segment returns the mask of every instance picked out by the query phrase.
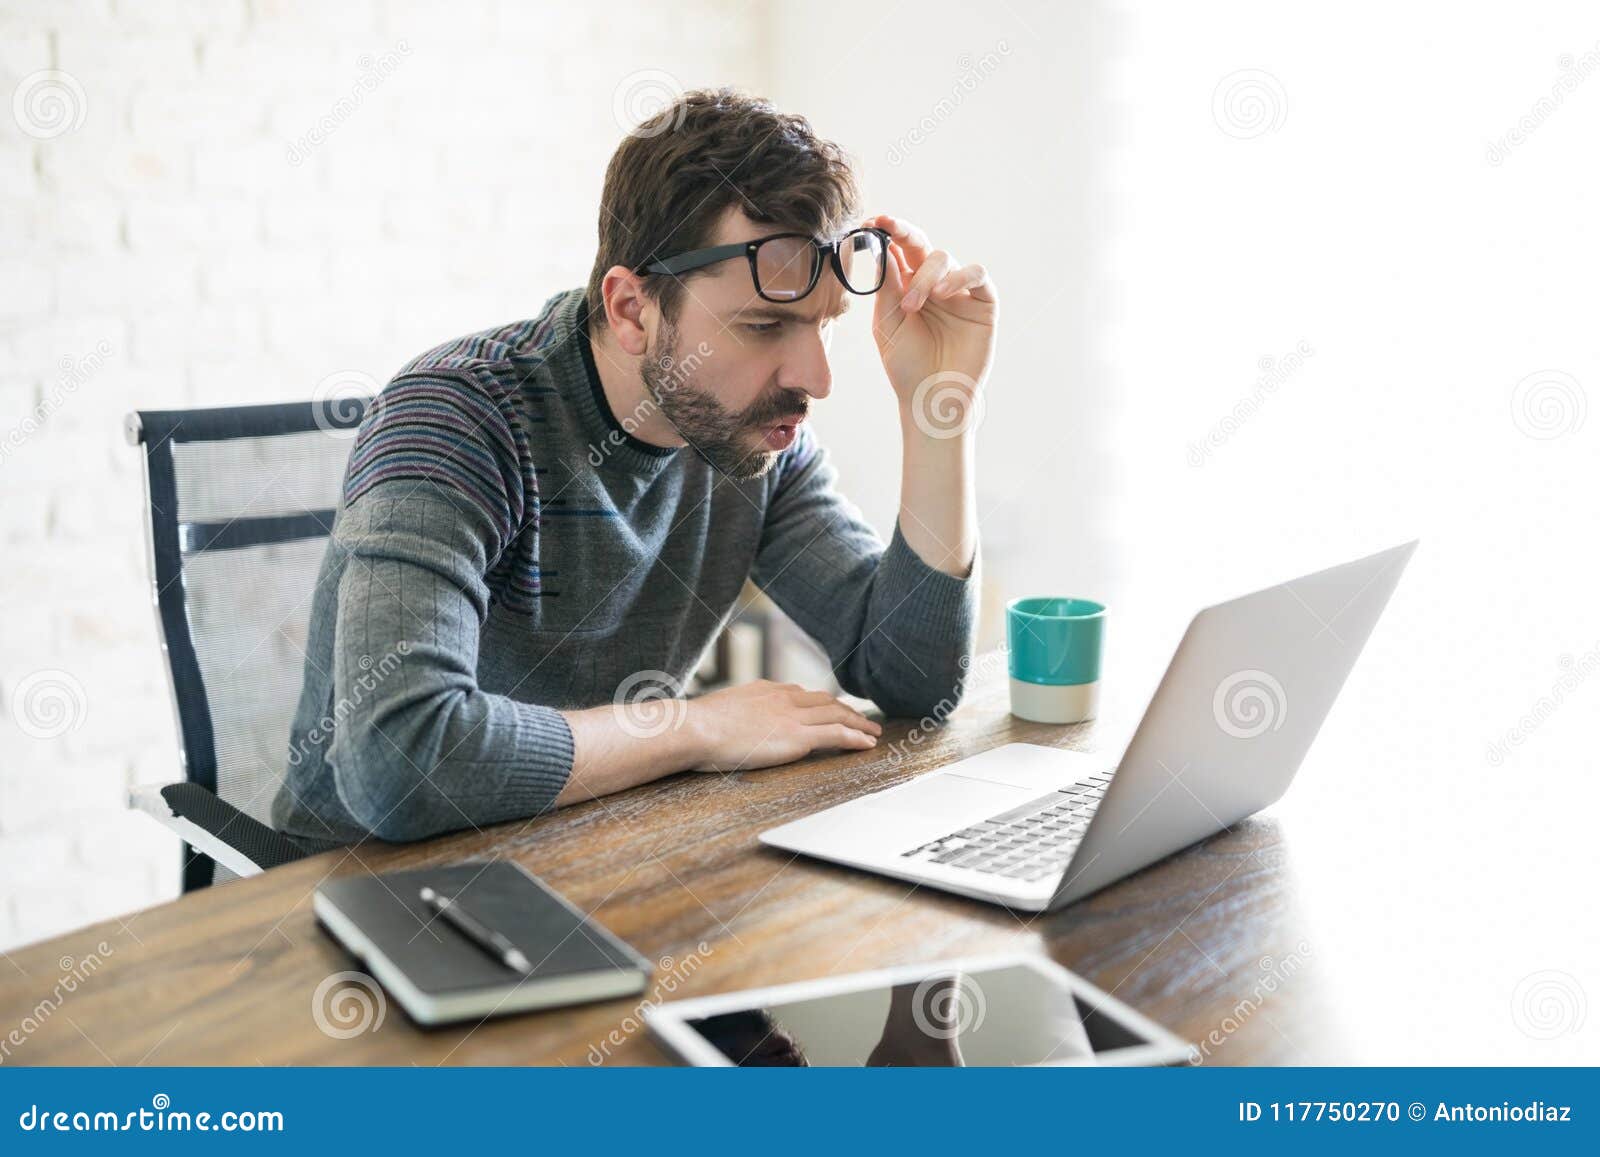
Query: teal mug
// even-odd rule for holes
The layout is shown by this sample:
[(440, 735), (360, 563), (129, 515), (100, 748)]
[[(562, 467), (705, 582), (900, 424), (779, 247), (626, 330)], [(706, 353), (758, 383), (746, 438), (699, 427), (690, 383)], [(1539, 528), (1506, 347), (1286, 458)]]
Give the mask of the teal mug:
[(1106, 607), (1101, 603), (1079, 598), (1037, 597), (1012, 599), (1006, 606), (1006, 619), (1012, 714), (1031, 721), (1060, 724), (1083, 722), (1094, 718), (1097, 712)]

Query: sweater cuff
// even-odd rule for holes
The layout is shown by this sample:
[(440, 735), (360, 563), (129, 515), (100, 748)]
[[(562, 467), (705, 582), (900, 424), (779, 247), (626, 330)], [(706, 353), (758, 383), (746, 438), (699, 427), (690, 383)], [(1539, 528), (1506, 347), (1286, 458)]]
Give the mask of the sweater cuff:
[(509, 762), (502, 786), (505, 803), (517, 805), (526, 816), (549, 811), (569, 780), (574, 758), (574, 742), (570, 726), (562, 713), (552, 708), (516, 702), (515, 754)]

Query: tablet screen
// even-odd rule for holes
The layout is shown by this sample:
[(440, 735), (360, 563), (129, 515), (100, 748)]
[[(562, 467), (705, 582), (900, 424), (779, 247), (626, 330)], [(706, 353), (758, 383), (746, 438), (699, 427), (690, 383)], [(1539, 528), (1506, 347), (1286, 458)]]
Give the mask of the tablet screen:
[(742, 1066), (1001, 1066), (1093, 1061), (1103, 1053), (1147, 1043), (1142, 1037), (1107, 1011), (1098, 1011), (1055, 977), (1024, 965), (966, 971), (929, 972), (923, 979), (729, 1011), (684, 1022), (731, 1063)]

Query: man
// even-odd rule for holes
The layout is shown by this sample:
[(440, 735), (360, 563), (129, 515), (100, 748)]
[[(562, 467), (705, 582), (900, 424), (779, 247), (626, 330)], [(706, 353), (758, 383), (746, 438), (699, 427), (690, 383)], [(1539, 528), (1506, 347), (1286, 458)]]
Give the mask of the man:
[[(920, 716), (957, 700), (974, 629), (977, 552), (970, 422), (950, 421), (949, 406), (972, 406), (992, 358), (997, 296), (981, 266), (960, 266), (901, 218), (859, 219), (854, 175), (842, 150), (765, 102), (726, 90), (690, 93), (622, 143), (608, 167), (599, 217), (599, 249), (588, 286), (554, 296), (537, 317), (459, 339), (409, 362), (375, 401), (354, 444), (336, 524), (314, 596), (305, 680), (275, 824), (310, 840), (408, 839), (535, 814), (686, 770), (755, 769), (791, 761), (816, 750), (872, 748), (882, 728), (828, 693), (762, 682), (695, 697), (633, 702), (640, 684), (680, 689), (752, 580), (826, 649), (841, 686), (894, 714)], [(887, 547), (834, 490), (834, 472), (804, 419), (830, 391), (830, 330), (852, 301), (871, 302), (873, 332), (900, 409), (903, 464), (898, 526)]]

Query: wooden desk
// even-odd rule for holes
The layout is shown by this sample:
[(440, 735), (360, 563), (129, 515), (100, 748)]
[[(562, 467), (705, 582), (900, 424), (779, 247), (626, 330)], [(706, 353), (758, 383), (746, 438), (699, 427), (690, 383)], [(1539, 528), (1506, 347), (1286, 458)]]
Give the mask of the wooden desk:
[[(312, 998), (326, 978), (357, 966), (313, 921), (310, 894), (326, 878), (484, 857), (509, 857), (526, 866), (660, 964), (649, 998), (698, 995), (946, 956), (1016, 949), (1049, 954), (1192, 1042), (1206, 1041), (1209, 1060), (1222, 1063), (1311, 1063), (1343, 1060), (1315, 972), (1296, 963), (1305, 937), (1279, 826), (1272, 818), (1251, 820), (1060, 913), (1030, 917), (903, 883), (790, 856), (758, 845), (757, 832), (1002, 743), (1021, 740), (1092, 750), (1093, 725), (1051, 728), (1008, 716), (1003, 678), (982, 680), (946, 727), (892, 754), (912, 725), (891, 723), (876, 749), (747, 774), (680, 776), (540, 819), (405, 846), (371, 845), (327, 854), (12, 953), (0, 963), (0, 1038), (12, 1026), (33, 1025), (4, 1057), (9, 1064), (658, 1064), (666, 1059), (631, 1016), (639, 998), (434, 1030), (418, 1030), (391, 1001), (380, 1026), (342, 1040), (318, 1028)], [(57, 983), (96, 956), (93, 972), (61, 994)]]

